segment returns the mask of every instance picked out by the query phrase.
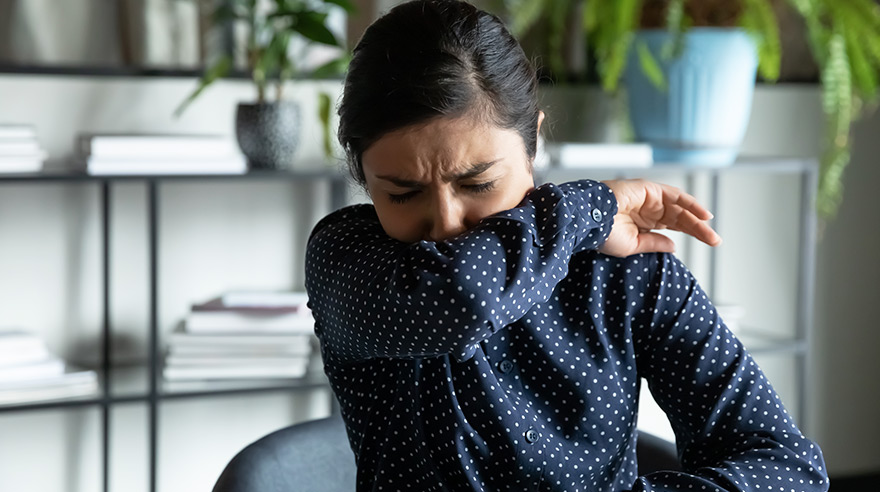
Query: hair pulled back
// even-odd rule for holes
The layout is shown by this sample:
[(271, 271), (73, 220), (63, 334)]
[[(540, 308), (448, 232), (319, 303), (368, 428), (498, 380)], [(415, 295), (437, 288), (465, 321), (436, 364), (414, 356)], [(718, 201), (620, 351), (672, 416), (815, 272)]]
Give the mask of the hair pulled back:
[(338, 112), (340, 119), (338, 138), (346, 154), (351, 175), (362, 185), (366, 184), (361, 159), (363, 152), (378, 139), (390, 132), (438, 117), (476, 117), (501, 128), (515, 130), (522, 138), (527, 156), (531, 160), (536, 154), (538, 115), (536, 72), (520, 46), (497, 17), (464, 2), (452, 0), (415, 0), (395, 7), (368, 28), (354, 50), (345, 82), (342, 100)]

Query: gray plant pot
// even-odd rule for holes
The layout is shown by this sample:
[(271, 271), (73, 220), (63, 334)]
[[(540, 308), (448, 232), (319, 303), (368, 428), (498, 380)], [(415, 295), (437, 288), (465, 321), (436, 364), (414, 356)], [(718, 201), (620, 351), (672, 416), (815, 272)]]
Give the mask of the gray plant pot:
[(300, 135), (300, 110), (296, 103), (288, 101), (252, 104), (239, 103), (236, 113), (236, 132), (237, 140), (242, 152), (247, 157), (249, 169), (286, 169), (292, 167)]

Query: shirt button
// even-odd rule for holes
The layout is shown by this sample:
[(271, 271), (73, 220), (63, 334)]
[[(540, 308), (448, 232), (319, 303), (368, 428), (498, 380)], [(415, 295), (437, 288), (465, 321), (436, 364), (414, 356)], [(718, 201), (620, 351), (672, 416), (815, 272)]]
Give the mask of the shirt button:
[(514, 367), (514, 364), (509, 360), (504, 360), (500, 361), (498, 365), (499, 370), (503, 373), (506, 374), (512, 371)]
[(525, 438), (528, 443), (534, 443), (539, 440), (540, 436), (540, 434), (534, 429), (528, 429), (525, 434)]
[(600, 209), (593, 209), (591, 214), (594, 221), (599, 222), (601, 222), (603, 218), (603, 215)]

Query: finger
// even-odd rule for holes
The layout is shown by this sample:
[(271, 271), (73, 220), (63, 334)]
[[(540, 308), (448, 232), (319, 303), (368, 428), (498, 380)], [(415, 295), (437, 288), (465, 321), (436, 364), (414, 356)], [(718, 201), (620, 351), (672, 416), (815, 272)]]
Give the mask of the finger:
[(673, 240), (662, 234), (651, 232), (643, 232), (638, 235), (638, 244), (635, 251), (632, 253), (643, 253), (652, 252), (671, 253), (675, 253), (675, 244)]
[(680, 210), (674, 217), (665, 217), (665, 220), (673, 221), (668, 227), (671, 229), (690, 235), (711, 246), (718, 246), (722, 241), (720, 236), (711, 226), (708, 222), (701, 220), (689, 211)]
[(707, 209), (692, 195), (678, 188), (669, 185), (661, 184), (664, 196), (664, 203), (666, 207), (673, 206), (677, 206), (684, 210), (688, 211), (701, 220), (709, 220), (714, 218), (713, 214)]

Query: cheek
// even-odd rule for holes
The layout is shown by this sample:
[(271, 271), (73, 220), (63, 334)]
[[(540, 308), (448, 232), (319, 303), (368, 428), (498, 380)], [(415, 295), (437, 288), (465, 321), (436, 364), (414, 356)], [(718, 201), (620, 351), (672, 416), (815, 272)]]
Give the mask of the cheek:
[(413, 208), (389, 203), (377, 203), (374, 199), (374, 204), (380, 222), (386, 234), (391, 237), (400, 241), (407, 242), (415, 242), (421, 239), (421, 234), (418, 227), (419, 223), (419, 219), (413, 212)]

